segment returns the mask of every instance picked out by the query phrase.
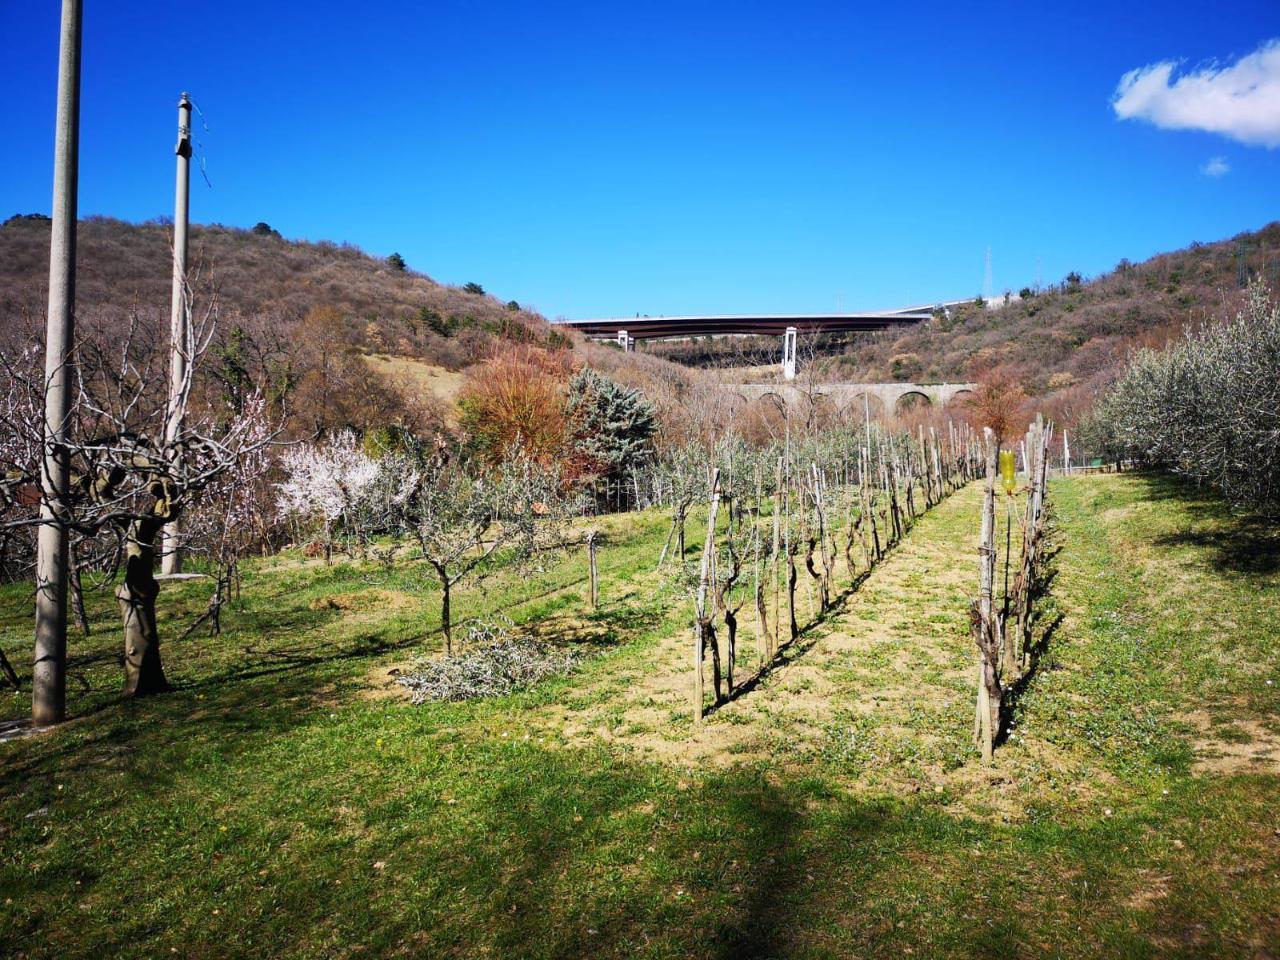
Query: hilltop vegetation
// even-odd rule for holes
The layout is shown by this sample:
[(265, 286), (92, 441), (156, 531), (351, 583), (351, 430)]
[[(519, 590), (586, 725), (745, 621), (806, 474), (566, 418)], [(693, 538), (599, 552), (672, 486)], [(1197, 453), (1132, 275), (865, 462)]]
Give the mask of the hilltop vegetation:
[(1072, 423), (1138, 346), (1161, 346), (1187, 328), (1204, 322), (1212, 314), (1233, 314), (1245, 305), (1246, 292), (1240, 283), (1238, 250), (1244, 245), (1246, 276), (1272, 279), (1280, 264), (1280, 221), (1222, 242), (1198, 244), (1135, 264), (1123, 259), (1111, 272), (1089, 280), (1073, 275), (1059, 283), (991, 311), (975, 304), (952, 310), (951, 318), (940, 317), (923, 326), (885, 332), (851, 347), (831, 367), (843, 379), (880, 381), (922, 379), (928, 381), (970, 379), (996, 368), (1018, 382), (1042, 411), (1063, 423)]
[[(452, 287), (346, 244), (284, 240), (265, 223), (252, 230), (193, 225), (191, 243), (198, 306), (216, 300), (219, 314), (215, 339), (201, 373), (205, 394), (237, 403), (255, 389), (287, 409), (292, 437), (347, 427), (363, 430), (400, 426), (424, 435), (456, 426), (454, 399), (466, 379), (459, 372), (512, 348), (575, 353), (574, 363), (588, 362), (620, 383), (645, 390), (676, 439), (698, 434), (722, 413), (712, 384), (697, 371), (661, 360), (594, 345), (552, 327), (539, 313), (486, 294), (479, 283)], [(170, 228), (163, 223), (134, 224), (98, 216), (80, 222), (77, 291), (79, 335), (108, 342), (128, 320), (140, 324), (158, 340), (167, 339), (171, 277)], [(47, 217), (14, 216), (0, 226), (0, 350), (42, 335), (50, 230)]]
[[(1244, 278), (1266, 280), (1274, 289), (1280, 279), (1280, 222), (1224, 241), (1195, 245), (1138, 263), (1122, 260), (1112, 271), (1091, 279), (1072, 273), (1063, 282), (1038, 290), (1026, 288), (995, 310), (975, 302), (951, 308), (949, 316), (939, 313), (932, 322), (869, 334), (844, 334), (802, 337), (801, 357), (817, 365), (818, 379), (862, 382), (975, 380), (991, 374), (1015, 384), (1056, 422), (1072, 427), (1138, 347), (1159, 347), (1213, 316), (1234, 315), (1245, 303), (1239, 252), (1244, 248)], [(725, 374), (735, 379), (759, 377), (750, 368), (777, 363), (779, 349), (776, 337), (741, 337), (647, 345), (643, 348), (675, 362), (735, 368)]]
[[(553, 351), (571, 350), (621, 383), (642, 389), (656, 402), (666, 426), (684, 435), (697, 434), (708, 420), (729, 414), (710, 377), (667, 359), (707, 362), (772, 362), (777, 344), (768, 338), (644, 347), (651, 355), (623, 355), (555, 329), (539, 314), (486, 294), (480, 285), (445, 286), (391, 258), (375, 258), (350, 245), (285, 240), (263, 223), (255, 231), (213, 226), (193, 227), (194, 262), (200, 266), (202, 296), (217, 294), (221, 315), (218, 349), (228, 376), (276, 393), (290, 389), (299, 429), (343, 425), (365, 428), (395, 423), (423, 431), (457, 419), (451, 400), (461, 384), (453, 374), (491, 355), (503, 344), (529, 345)], [(993, 372), (1018, 384), (1040, 411), (1072, 428), (1137, 347), (1160, 347), (1186, 329), (1243, 307), (1239, 251), (1245, 249), (1245, 275), (1272, 279), (1280, 266), (1280, 222), (1258, 231), (1153, 257), (1142, 263), (1123, 261), (1109, 273), (1088, 280), (1077, 275), (991, 311), (976, 304), (961, 306), (927, 324), (832, 342), (818, 359), (819, 378), (865, 381), (974, 379)], [(81, 224), (77, 296), (84, 330), (89, 333), (132, 313), (164, 330), (169, 294), (169, 228), (162, 223), (134, 224), (92, 217)], [(47, 280), (48, 224), (39, 218), (13, 217), (0, 228), (0, 311), (12, 330), (39, 320)]]
[[(423, 429), (442, 419), (436, 398), (417, 389), (416, 377), (367, 360), (372, 355), (407, 357), (451, 372), (473, 363), (504, 342), (566, 348), (571, 342), (536, 313), (486, 294), (480, 285), (449, 286), (348, 245), (284, 240), (265, 223), (254, 230), (195, 225), (191, 235), (193, 285), (198, 313), (216, 303), (218, 320), (209, 366), (209, 389), (238, 396), (256, 388), (276, 401), (288, 400), (295, 433), (349, 424), (361, 428), (397, 423)], [(80, 336), (109, 342), (128, 320), (167, 338), (171, 277), (170, 228), (162, 223), (133, 224), (97, 216), (80, 223), (78, 242), (77, 309)], [(48, 267), (49, 225), (46, 219), (16, 216), (0, 226), (0, 308), (8, 337), (20, 337), (41, 328)]]
[[(205, 294), (215, 293), (228, 316), (267, 314), (293, 324), (320, 308), (329, 308), (355, 324), (364, 323), (360, 333), (370, 349), (411, 350), (452, 370), (470, 361), (468, 351), (476, 332), (501, 332), (519, 324), (531, 335), (547, 335), (545, 320), (539, 314), (486, 294), (480, 285), (451, 286), (439, 283), (424, 273), (396, 266), (390, 258), (375, 258), (352, 244), (285, 240), (265, 223), (253, 230), (212, 225), (191, 227), (192, 267)], [(171, 227), (161, 222), (134, 224), (104, 216), (83, 219), (78, 230), (77, 304), (83, 312), (121, 314), (135, 307), (158, 306), (167, 313), (171, 281), (170, 253)], [(0, 314), (22, 313), (43, 304), (48, 277), (49, 222), (38, 218), (14, 217), (0, 226)]]

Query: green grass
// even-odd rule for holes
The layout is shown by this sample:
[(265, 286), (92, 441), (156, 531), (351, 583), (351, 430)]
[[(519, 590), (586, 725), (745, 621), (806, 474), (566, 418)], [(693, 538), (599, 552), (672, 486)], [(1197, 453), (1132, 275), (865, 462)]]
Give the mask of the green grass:
[[(1216, 503), (1163, 479), (1119, 475), (1054, 482), (1061, 550), (1053, 603), (1063, 616), (1042, 669), (1018, 704), (1016, 735), (985, 770), (965, 751), (973, 710), (955, 676), (970, 663), (958, 584), (938, 584), (949, 568), (973, 571), (977, 496), (966, 490), (919, 523), (892, 559), (759, 686), (708, 719), (702, 738), (737, 732), (711, 763), (646, 748), (689, 741), (688, 713), (642, 685), (663, 658), (682, 656), (688, 610), (651, 575), (667, 524), (660, 515), (609, 519), (601, 612), (584, 617), (584, 559), (577, 553), (536, 577), (500, 573), (461, 595), (459, 617), (498, 610), (600, 650), (576, 675), (494, 702), (414, 707), (366, 693), (389, 666), (437, 645), (434, 596), (415, 600), (405, 573), (284, 559), (253, 564), (221, 638), (172, 639), (204, 604), (198, 584), (165, 591), (161, 624), (173, 693), (137, 703), (119, 702), (118, 636), (108, 595), (92, 594), (93, 637), (73, 640), (72, 722), (51, 733), (0, 746), (0, 955), (50, 956), (514, 957), (1265, 956), (1280, 951), (1280, 844), (1275, 767), (1231, 760), (1246, 743), (1277, 737), (1280, 631), (1275, 530), (1232, 518)], [(829, 748), (797, 753), (786, 707), (809, 686), (830, 691)], [(11, 586), (0, 593), (0, 642), (15, 664), (29, 661), (30, 591)], [(879, 646), (823, 659), (824, 642), (881, 631)], [(892, 671), (921, 680), (914, 697), (887, 697)], [(2, 694), (3, 714), (21, 716), (26, 696)], [(875, 700), (901, 716), (856, 711)], [(359, 594), (341, 610), (318, 601)]]

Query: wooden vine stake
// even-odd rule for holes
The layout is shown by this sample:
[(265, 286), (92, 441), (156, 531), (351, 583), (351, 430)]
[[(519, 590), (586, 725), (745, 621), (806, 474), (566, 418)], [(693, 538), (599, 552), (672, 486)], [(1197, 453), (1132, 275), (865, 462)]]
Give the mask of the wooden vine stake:
[(1021, 637), (1023, 664), (1027, 663), (1031, 655), (1033, 591), (1040, 571), (1042, 542), (1045, 537), (1047, 464), (1053, 429), (1038, 416), (1036, 422), (1029, 429), (1025, 446), (1031, 455), (1029, 470), (1030, 490), (1026, 506), (1020, 570), (1015, 587), (1015, 611)]
[(784, 464), (784, 458), (780, 456), (777, 461), (775, 490), (774, 494), (772, 534), (770, 560), (771, 580), (773, 588), (773, 620), (774, 626), (770, 642), (769, 658), (772, 658), (780, 644), (780, 597), (779, 574), (781, 539), (782, 503), (782, 488)]
[(592, 610), (598, 609), (599, 599), (597, 557), (597, 549), (598, 531), (592, 530), (587, 533), (586, 540), (589, 564), (590, 592), (590, 603)]
[[(816, 463), (811, 465), (811, 491), (814, 515), (814, 527), (810, 541), (807, 562), (809, 572), (818, 581), (819, 597), (819, 616), (824, 615), (828, 610), (830, 599), (830, 561), (828, 553), (822, 484), (822, 479)], [(819, 551), (819, 558), (822, 565), (821, 573), (814, 569), (813, 554), (815, 544)]]
[(711, 618), (707, 604), (712, 568), (712, 558), (715, 548), (715, 536), (716, 522), (720, 499), (720, 471), (718, 467), (711, 473), (707, 532), (701, 559), (699, 584), (696, 599), (696, 621), (694, 629), (694, 668), (693, 717), (695, 726), (702, 722), (705, 684), (704, 669), (705, 650), (711, 629)]
[(983, 499), (979, 551), (980, 590), (978, 599), (971, 609), (971, 629), (978, 651), (978, 675), (975, 732), (985, 762), (990, 762), (993, 755), (994, 739), (998, 729), (1001, 704), (1001, 690), (999, 672), (1000, 643), (993, 616), (993, 586), (995, 571), (995, 496), (998, 446), (991, 428), (983, 428), (986, 458), (986, 476)]

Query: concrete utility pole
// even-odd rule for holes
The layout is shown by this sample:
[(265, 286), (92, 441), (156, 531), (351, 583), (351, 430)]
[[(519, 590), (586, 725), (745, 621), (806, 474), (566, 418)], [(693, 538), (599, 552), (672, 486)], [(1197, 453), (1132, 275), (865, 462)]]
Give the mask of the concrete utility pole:
[(798, 331), (796, 327), (787, 327), (784, 334), (782, 370), (784, 380), (790, 381), (795, 379), (797, 370), (796, 358), (797, 350)]
[(55, 155), (46, 346), (46, 382), (42, 492), (38, 534), (36, 607), (32, 715), (34, 725), (41, 726), (61, 722), (65, 717), (65, 691), (68, 558), (67, 500), (69, 483), (69, 458), (65, 439), (70, 410), (70, 365), (74, 338), (74, 302), (77, 214), (79, 101), (81, 53), (81, 0), (62, 0), (55, 138)]
[[(174, 244), (171, 319), (171, 379), (165, 438), (171, 449), (181, 431), (185, 405), (186, 382), (194, 348), (190, 321), (187, 288), (189, 205), (189, 163), (191, 155), (191, 102), (187, 93), (182, 92), (178, 106), (178, 138), (175, 150), (177, 162), (174, 220)], [(181, 573), (182, 563), (178, 521), (173, 521), (164, 528), (162, 542), (162, 573), (168, 575)]]

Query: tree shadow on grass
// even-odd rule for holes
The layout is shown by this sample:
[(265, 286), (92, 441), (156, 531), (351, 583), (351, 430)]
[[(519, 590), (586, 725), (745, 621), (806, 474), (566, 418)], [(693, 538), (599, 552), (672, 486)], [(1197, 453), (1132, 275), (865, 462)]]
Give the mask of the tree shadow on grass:
[(1152, 541), (1157, 547), (1172, 547), (1189, 546), (1208, 550), (1214, 567), (1220, 571), (1259, 576), (1269, 576), (1280, 572), (1280, 529), (1274, 521), (1241, 517), (1228, 519), (1222, 529), (1180, 531), (1159, 536)]
[[(771, 658), (760, 666), (751, 676), (735, 685), (723, 698), (707, 707), (704, 716), (710, 716), (727, 704), (751, 693), (766, 679), (779, 670), (801, 659), (814, 649), (826, 633), (822, 628), (830, 629), (837, 618), (847, 612), (849, 602), (871, 575), (874, 568), (861, 571), (829, 599), (827, 609), (814, 614), (808, 622), (798, 626), (796, 638), (783, 640), (776, 648)], [(774, 624), (774, 630), (780, 633), (786, 620), (784, 606), (779, 611), (779, 622)]]
[[(801, 659), (816, 647), (819, 641), (827, 633), (818, 631), (823, 626), (831, 627), (828, 617), (843, 610), (844, 599), (851, 590), (839, 596), (839, 606), (832, 601), (826, 613), (817, 615), (803, 626), (799, 626), (795, 639), (784, 640), (777, 648), (772, 657), (745, 680), (738, 682), (719, 699), (705, 708), (704, 717), (710, 717), (723, 707), (753, 692), (766, 679), (779, 670)], [(859, 583), (865, 578), (865, 574), (859, 578)]]
[[(1046, 537), (1035, 575), (1029, 586), (1031, 599), (1025, 637), (1026, 645), (1022, 652), (1023, 668), (1005, 689), (1000, 706), (1000, 721), (993, 745), (999, 746), (1007, 742), (1018, 714), (1020, 702), (1027, 694), (1036, 678), (1044, 669), (1053, 639), (1065, 620), (1065, 615), (1052, 604), (1052, 587), (1059, 575), (1059, 557), (1063, 549), (1063, 544), (1054, 540), (1051, 535)], [(1005, 630), (1023, 631), (1023, 624), (1016, 618), (1009, 618), (1005, 624)]]
[(1157, 547), (1194, 547), (1204, 549), (1216, 570), (1255, 576), (1269, 576), (1280, 572), (1280, 521), (1255, 515), (1234, 513), (1226, 502), (1213, 492), (1175, 475), (1156, 473), (1140, 474), (1143, 485), (1143, 498), (1149, 501), (1178, 500), (1208, 523), (1197, 529), (1176, 531), (1154, 537), (1151, 542)]
[[(1028, 667), (1006, 689), (1001, 702), (1001, 718), (1000, 727), (995, 740), (995, 745), (1000, 746), (1006, 742), (1013, 731), (1013, 721), (1017, 717), (1020, 702), (1027, 694), (1033, 682), (1042, 670), (1044, 665), (1044, 656), (1048, 651), (1052, 640), (1065, 620), (1065, 614), (1059, 612), (1038, 635), (1028, 653)], [(1038, 611), (1033, 618), (1033, 624), (1039, 621), (1041, 617)]]
[[(847, 871), (847, 862), (814, 858), (808, 848), (807, 792), (747, 770), (725, 771), (685, 790), (651, 768), (619, 763), (603, 764), (591, 750), (566, 754), (534, 753), (528, 776), (521, 772), (470, 812), (472, 839), (483, 838), (483, 848), (462, 861), (445, 853), (459, 848), (461, 838), (440, 838), (437, 852), (450, 874), (449, 887), (482, 889), (483, 914), (470, 920), (480, 939), (468, 943), (472, 953), (553, 958), (634, 955), (643, 943), (651, 955), (760, 960), (788, 955), (797, 930), (795, 908), (815, 886), (816, 875)], [(875, 844), (887, 826), (884, 817), (865, 814), (841, 822), (842, 843)], [(611, 882), (601, 882), (618, 863), (626, 864)], [(486, 765), (495, 770), (502, 760), (486, 757)]]
[[(258, 747), (260, 735), (275, 736), (310, 722), (316, 707), (330, 701), (336, 684), (353, 681), (349, 664), (372, 660), (421, 642), (416, 635), (395, 637), (359, 635), (337, 644), (315, 644), (265, 652), (243, 647), (243, 660), (224, 663), (210, 673), (189, 679), (178, 673), (169, 692), (136, 700), (99, 690), (72, 703), (72, 717), (53, 734), (31, 737), (6, 758), (0, 773), (0, 798), (21, 792), (35, 778), (94, 771), (133, 770), (145, 765), (147, 755), (173, 756), (175, 748), (194, 738), (217, 743), (219, 753), (227, 757)], [(174, 771), (160, 763), (147, 767), (148, 792), (161, 789)]]
[[(799, 660), (816, 647), (819, 641), (827, 633), (820, 628), (831, 628), (839, 618), (847, 613), (851, 602), (876, 570), (905, 542), (906, 536), (928, 514), (921, 514), (908, 522), (902, 538), (887, 545), (881, 557), (868, 568), (861, 570), (831, 595), (828, 601), (826, 609), (816, 612), (808, 622), (799, 627), (795, 639), (788, 638), (778, 645), (772, 657), (747, 679), (737, 684), (723, 697), (708, 707), (704, 716), (710, 716), (727, 704), (751, 693), (767, 678), (780, 669)], [(779, 622), (774, 624), (774, 631), (781, 632), (783, 623), (780, 609)]]

